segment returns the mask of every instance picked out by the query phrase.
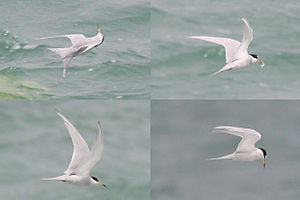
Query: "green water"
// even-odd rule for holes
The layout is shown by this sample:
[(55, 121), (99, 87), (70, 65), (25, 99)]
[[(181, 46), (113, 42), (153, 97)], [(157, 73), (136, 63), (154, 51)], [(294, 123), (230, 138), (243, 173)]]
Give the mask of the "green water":
[[(152, 62), (151, 80), (152, 98), (159, 99), (208, 99), (215, 98), (238, 99), (269, 99), (300, 98), (300, 84), (299, 80), (300, 74), (299, 40), (300, 30), (299, 2), (295, 0), (284, 1), (280, 0), (272, 1), (245, 1), (241, 2), (236, 0), (228, 1), (211, 1), (205, 0), (177, 1), (169, 0), (163, 1), (153, 0), (151, 10), (151, 48)], [(202, 35), (231, 38), (240, 41), (242, 37), (242, 17), (247, 18), (254, 31), (254, 38), (249, 47), (249, 52), (259, 55), (265, 63), (265, 67), (261, 68), (257, 63), (240, 70), (225, 72), (213, 77), (208, 76), (225, 65), (225, 52), (223, 47), (211, 43), (185, 38), (192, 35)]]
[[(300, 99), (300, 49), (299, 45), (300, 29), (299, 1), (293, 0), (258, 1), (178, 0), (128, 0), (85, 0), (62, 1), (38, 0), (1, 0), (0, 5), (0, 193), (0, 199), (73, 199), (139, 200), (157, 199), (161, 200), (190, 199), (297, 199), (299, 195), (299, 133), (299, 101), (275, 101), (271, 99)], [(101, 121), (105, 136), (103, 157), (90, 174), (97, 177), (109, 187), (81, 187), (59, 182), (43, 182), (39, 178), (60, 176), (66, 168), (71, 158), (72, 142), (62, 121), (55, 113), (56, 108), (67, 116), (91, 146), (97, 131), (97, 120)], [(268, 150), (267, 169), (262, 169), (261, 163), (223, 162), (205, 162), (206, 157), (215, 157), (231, 151), (239, 140), (233, 137), (208, 135), (209, 129), (219, 125), (228, 125), (249, 127), (260, 130), (264, 138), (258, 143)], [(263, 69), (256, 63), (240, 70), (225, 72), (213, 77), (208, 76), (225, 65), (225, 52), (223, 47), (203, 41), (187, 39), (190, 35), (202, 35), (231, 38), (237, 40), (242, 38), (242, 17), (247, 18), (254, 31), (254, 39), (249, 47), (249, 53), (260, 55), (265, 64)], [(91, 37), (97, 34), (97, 24), (106, 38), (100, 46), (87, 53), (74, 58), (67, 71), (66, 78), (62, 77), (63, 65), (61, 57), (47, 48), (69, 47), (72, 43), (66, 38), (43, 40), (38, 39), (54, 35), (79, 34)], [(268, 101), (247, 101), (250, 99), (269, 99)], [(150, 167), (150, 151), (152, 158)]]
[[(150, 13), (148, 1), (86, 1), (43, 1), (33, 0), (31, 1), (2, 1), (0, 8), (0, 60), (0, 79), (6, 79), (14, 84), (7, 84), (8, 89), (0, 88), (1, 99), (39, 99), (43, 98), (76, 99), (142, 99), (149, 98), (149, 90), (148, 83), (150, 75)], [(89, 52), (73, 59), (68, 70), (66, 79), (62, 77), (63, 64), (59, 55), (49, 51), (47, 47), (66, 47), (71, 46), (70, 40), (66, 39), (36, 40), (39, 38), (53, 35), (74, 34), (82, 34), (88, 37), (96, 35), (97, 31), (96, 24), (100, 26), (105, 38), (103, 44)], [(32, 82), (36, 87), (23, 90), (19, 87), (26, 86), (28, 81)]]
[[(92, 199), (115, 200), (150, 199), (150, 149), (149, 118), (150, 106), (148, 102), (143, 100), (117, 101), (88, 101), (4, 101), (0, 102), (1, 113), (0, 118), (1, 123), (0, 130), (0, 178), (0, 199)], [(95, 187), (76, 186), (60, 182), (48, 182), (39, 180), (39, 178), (60, 176), (68, 166), (72, 153), (72, 142), (65, 126), (60, 117), (55, 112), (56, 108), (71, 121), (91, 147), (97, 132), (97, 120), (101, 122), (104, 132), (104, 149), (101, 161), (92, 169), (91, 175), (97, 177), (106, 184), (108, 188), (95, 186)]]

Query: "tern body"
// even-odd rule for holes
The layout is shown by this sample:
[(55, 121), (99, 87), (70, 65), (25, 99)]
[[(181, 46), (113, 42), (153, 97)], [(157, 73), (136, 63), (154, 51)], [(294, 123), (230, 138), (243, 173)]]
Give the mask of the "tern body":
[(249, 45), (253, 39), (253, 30), (250, 26), (248, 22), (245, 18), (242, 18), (243, 24), (243, 37), (241, 42), (232, 39), (220, 37), (198, 36), (189, 36), (188, 38), (194, 39), (198, 39), (218, 44), (224, 46), (226, 53), (226, 65), (223, 67), (218, 71), (211, 75), (215, 75), (219, 73), (224, 71), (233, 70), (245, 67), (250, 64), (257, 62), (261, 63), (261, 67), (265, 66), (264, 65), (263, 61), (257, 55), (253, 54), (248, 54), (248, 49)]
[(78, 185), (100, 185), (106, 187), (103, 183), (96, 178), (97, 177), (90, 176), (90, 171), (97, 162), (101, 159), (103, 148), (103, 131), (99, 121), (98, 124), (98, 128), (99, 130), (95, 142), (90, 152), (88, 145), (81, 136), (77, 130), (67, 118), (58, 112), (56, 113), (63, 119), (73, 143), (73, 147), (74, 147), (71, 161), (67, 169), (65, 170), (64, 175), (52, 178), (44, 178), (40, 180), (49, 180), (60, 181)]
[(241, 137), (242, 138), (239, 144), (236, 149), (236, 151), (231, 154), (220, 157), (214, 158), (210, 158), (210, 160), (221, 160), (226, 159), (244, 161), (248, 161), (263, 160), (263, 164), (265, 168), (266, 156), (267, 154), (265, 149), (255, 147), (255, 143), (259, 140), (261, 139), (261, 137), (260, 133), (259, 133), (253, 129), (236, 127), (228, 126), (218, 126), (213, 129), (213, 133), (225, 133), (230, 134)]
[(72, 44), (72, 46), (71, 47), (63, 48), (47, 48), (50, 50), (60, 55), (64, 64), (63, 77), (65, 77), (66, 71), (73, 57), (80, 55), (87, 52), (100, 45), (101, 45), (104, 40), (104, 36), (99, 28), (98, 27), (98, 32), (96, 36), (88, 38), (81, 34), (73, 34), (65, 35), (53, 36), (41, 38), (39, 39), (49, 39), (62, 37), (66, 37), (70, 39)]

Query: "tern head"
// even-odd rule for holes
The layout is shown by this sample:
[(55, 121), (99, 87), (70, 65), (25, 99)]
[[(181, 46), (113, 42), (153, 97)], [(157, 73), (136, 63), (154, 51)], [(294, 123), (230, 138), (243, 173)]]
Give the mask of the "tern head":
[(265, 149), (261, 148), (258, 148), (261, 150), (262, 154), (263, 167), (265, 168), (266, 162), (267, 153)]
[(102, 186), (106, 188), (107, 186), (99, 180), (97, 180), (99, 179), (93, 176), (91, 176), (91, 179), (93, 184)]
[(257, 62), (260, 63), (261, 67), (264, 67), (264, 63), (260, 57), (258, 55), (254, 54), (250, 54), (253, 59), (253, 63)]

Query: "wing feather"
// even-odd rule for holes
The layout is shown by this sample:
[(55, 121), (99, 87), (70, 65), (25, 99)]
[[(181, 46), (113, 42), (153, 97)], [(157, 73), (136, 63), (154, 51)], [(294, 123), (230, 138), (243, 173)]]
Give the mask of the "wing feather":
[(89, 175), (89, 174), (91, 170), (97, 162), (101, 160), (104, 144), (104, 136), (102, 127), (99, 121), (98, 124), (98, 133), (90, 153), (88, 157), (80, 163), (79, 167), (76, 169), (75, 173), (81, 175), (85, 175), (85, 176)]
[(59, 112), (57, 110), (57, 113), (63, 120), (71, 138), (73, 143), (73, 152), (71, 161), (68, 167), (65, 171), (64, 173), (66, 174), (70, 174), (74, 172), (74, 171), (82, 161), (83, 160), (90, 154), (89, 148), (87, 144), (80, 134), (70, 121), (63, 115)]
[(188, 38), (194, 39), (198, 39), (214, 43), (221, 45), (225, 48), (226, 54), (226, 63), (228, 63), (234, 60), (234, 56), (238, 49), (240, 45), (240, 42), (229, 38), (217, 37), (199, 36), (189, 36)]
[(242, 18), (243, 24), (243, 37), (241, 43), (235, 56), (235, 58), (243, 57), (248, 55), (248, 48), (250, 44), (253, 39), (253, 30), (250, 26), (248, 21), (244, 18)]
[(83, 43), (87, 43), (85, 42), (88, 41), (88, 37), (87, 39), (84, 35), (80, 34), (69, 34), (67, 35), (62, 35), (52, 36), (40, 38), (38, 39), (51, 39), (65, 37), (69, 38), (72, 44), (75, 45), (79, 45)]
[(212, 132), (217, 133), (225, 133), (238, 136), (242, 138), (236, 150), (236, 152), (239, 152), (250, 151), (254, 149), (255, 149), (255, 143), (259, 140), (261, 139), (261, 134), (256, 131), (256, 130), (248, 128), (244, 128), (229, 126), (218, 126), (214, 128)]

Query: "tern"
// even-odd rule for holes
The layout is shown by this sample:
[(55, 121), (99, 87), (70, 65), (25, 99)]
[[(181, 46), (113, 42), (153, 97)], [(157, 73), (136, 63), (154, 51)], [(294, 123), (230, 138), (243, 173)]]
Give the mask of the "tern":
[(219, 160), (226, 159), (244, 161), (253, 161), (262, 159), (263, 163), (263, 167), (265, 168), (266, 162), (267, 153), (265, 149), (261, 148), (256, 148), (255, 145), (256, 142), (261, 139), (261, 134), (254, 130), (249, 128), (244, 128), (228, 126), (218, 126), (213, 129), (213, 133), (225, 133), (241, 137), (242, 138), (235, 151), (231, 154), (220, 157), (215, 158), (211, 158), (208, 160)]
[(98, 32), (96, 36), (88, 38), (81, 34), (74, 34), (62, 35), (39, 38), (42, 39), (49, 39), (62, 37), (66, 37), (70, 39), (72, 44), (72, 46), (71, 47), (61, 48), (47, 48), (50, 50), (60, 55), (62, 59), (64, 66), (63, 73), (63, 77), (65, 77), (66, 73), (66, 71), (73, 57), (80, 55), (87, 52), (96, 47), (97, 47), (102, 44), (104, 40), (104, 36), (101, 31), (99, 27), (97, 25)]
[(90, 176), (90, 171), (93, 167), (101, 158), (102, 153), (103, 149), (103, 131), (100, 122), (98, 122), (98, 128), (99, 130), (95, 141), (90, 152), (88, 145), (81, 136), (77, 130), (67, 118), (59, 112), (57, 113), (63, 120), (67, 129), (72, 140), (73, 146), (74, 147), (71, 161), (68, 167), (64, 172), (64, 175), (52, 178), (44, 178), (40, 180), (52, 180), (65, 182), (78, 185), (98, 185), (106, 187), (106, 185), (102, 183), (99, 179), (93, 176)]
[(263, 67), (264, 63), (258, 55), (254, 54), (248, 54), (248, 47), (251, 42), (253, 39), (253, 30), (250, 26), (248, 22), (245, 18), (242, 18), (243, 24), (243, 37), (241, 42), (232, 39), (220, 37), (197, 36), (189, 36), (188, 38), (194, 39), (198, 39), (218, 44), (224, 46), (226, 53), (226, 65), (218, 71), (210, 75), (212, 76), (224, 71), (233, 70), (245, 67), (250, 64), (257, 62), (261, 64), (261, 67)]

